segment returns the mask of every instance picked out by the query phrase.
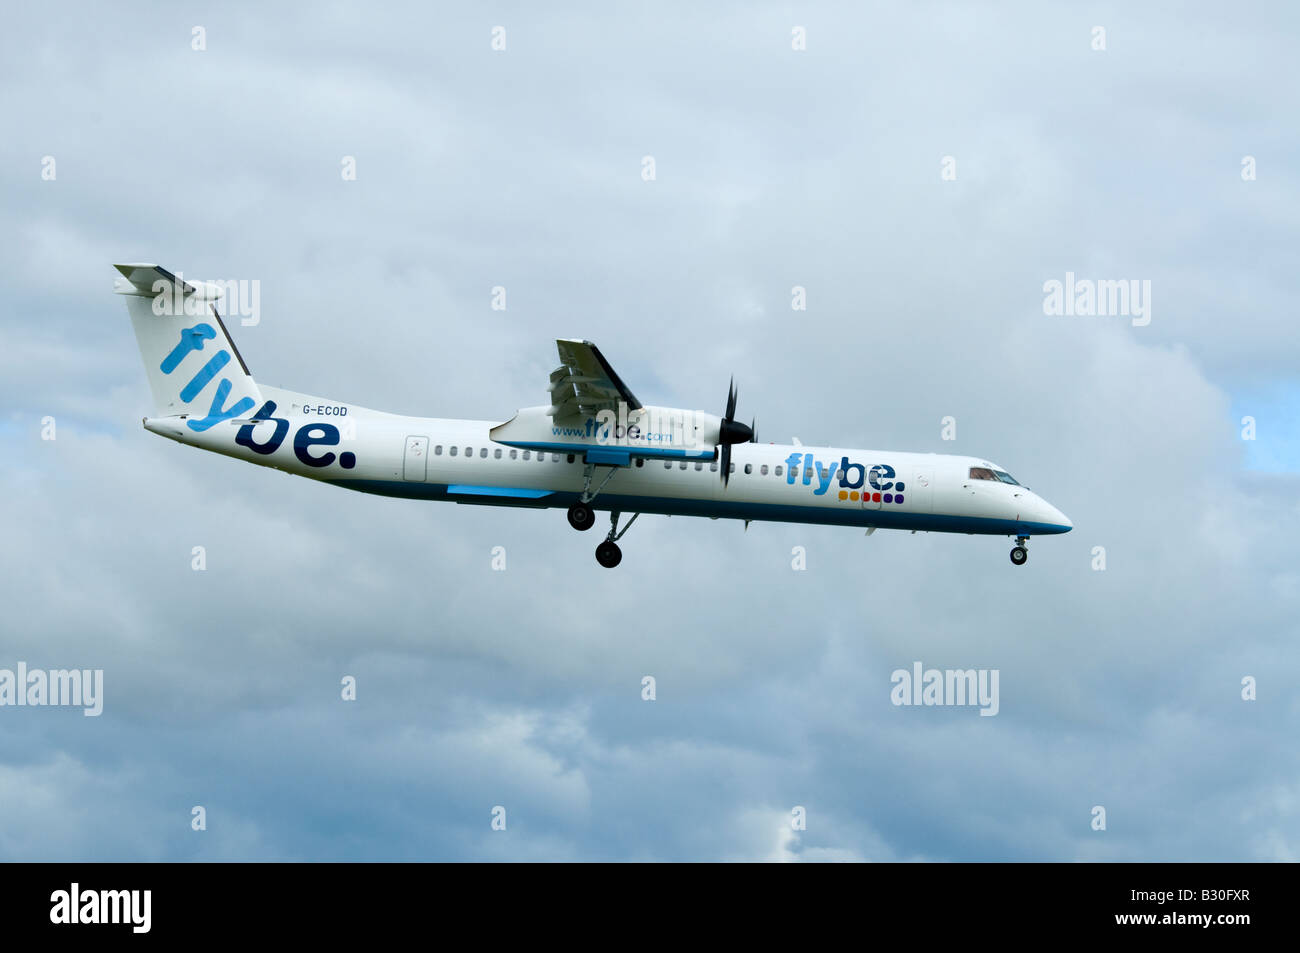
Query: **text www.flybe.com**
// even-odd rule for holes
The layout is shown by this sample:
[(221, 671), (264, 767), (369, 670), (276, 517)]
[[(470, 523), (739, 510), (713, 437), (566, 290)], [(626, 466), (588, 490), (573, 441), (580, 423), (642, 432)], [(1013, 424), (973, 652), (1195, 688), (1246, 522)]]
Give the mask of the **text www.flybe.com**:
[[(683, 430), (679, 430), (675, 437), (673, 431), (661, 432), (642, 429), (633, 423), (626, 428), (616, 428), (613, 435), (617, 441), (630, 442), (645, 441), (643, 442), (688, 443)], [(595, 438), (599, 444), (611, 444), (611, 430), (608, 426), (601, 430), (602, 425), (592, 420), (588, 420), (585, 427), (552, 427), (552, 435), (558, 437)]]

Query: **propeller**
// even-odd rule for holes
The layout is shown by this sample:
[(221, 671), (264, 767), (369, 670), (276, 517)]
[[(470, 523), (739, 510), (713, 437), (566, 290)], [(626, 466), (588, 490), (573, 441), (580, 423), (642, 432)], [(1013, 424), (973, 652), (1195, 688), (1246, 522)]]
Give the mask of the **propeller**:
[(724, 486), (728, 485), (731, 466), (731, 445), (753, 441), (754, 436), (753, 427), (737, 422), (734, 418), (737, 400), (737, 392), (733, 377), (730, 383), (725, 415), (722, 420), (719, 433), (721, 475)]

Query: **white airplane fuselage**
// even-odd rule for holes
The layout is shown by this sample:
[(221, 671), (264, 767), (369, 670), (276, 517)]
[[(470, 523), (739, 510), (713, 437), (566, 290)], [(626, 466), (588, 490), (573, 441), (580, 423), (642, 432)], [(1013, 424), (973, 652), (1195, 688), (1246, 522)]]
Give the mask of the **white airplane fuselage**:
[(563, 507), (576, 530), (591, 529), (595, 510), (611, 511), (611, 529), (595, 555), (609, 569), (619, 564), (620, 515), (645, 513), (899, 529), (1016, 536), (1012, 563), (1024, 564), (1028, 536), (1068, 532), (1073, 526), (1064, 514), (989, 461), (964, 456), (754, 443), (752, 429), (735, 419), (737, 391), (730, 387), (724, 415), (643, 405), (590, 340), (556, 339), (559, 366), (544, 384), (551, 404), (523, 409), (504, 422), (400, 416), (257, 383), (244, 363), (214, 302), (224, 293), (215, 283), (193, 283), (155, 264), (118, 264), (114, 291), (124, 297), (153, 397), (155, 414), (144, 419), (146, 429), (179, 442), (353, 490), (404, 498), (532, 508)]
[[(971, 477), (972, 468), (1006, 472), (988, 461), (968, 456), (745, 442), (732, 447), (733, 472), (724, 486), (716, 458), (688, 459), (669, 449), (618, 467), (589, 505), (599, 510), (981, 534), (1026, 536), (1068, 532), (1073, 526), (1063, 513), (1023, 485)], [(145, 429), (179, 442), (353, 490), (403, 498), (536, 508), (571, 506), (584, 491), (585, 452), (599, 446), (570, 438), (532, 439), (524, 446), (496, 442), (489, 433), (503, 422), (402, 416), (262, 385), (262, 395), (273, 407), (260, 422), (232, 419), (195, 433), (182, 415), (144, 418)], [(609, 470), (597, 465), (597, 483)]]

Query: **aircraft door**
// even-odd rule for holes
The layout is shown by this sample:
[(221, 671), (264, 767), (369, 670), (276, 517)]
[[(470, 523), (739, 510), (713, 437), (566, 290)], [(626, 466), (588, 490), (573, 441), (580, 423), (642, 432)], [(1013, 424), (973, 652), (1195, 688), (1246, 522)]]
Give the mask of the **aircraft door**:
[(428, 436), (407, 436), (405, 440), (405, 448), (403, 464), (403, 476), (406, 481), (424, 482), (427, 474), (427, 463), (429, 440)]
[(904, 511), (919, 513), (931, 513), (933, 508), (933, 489), (934, 471), (932, 467), (926, 466), (919, 466), (912, 469), (911, 478), (908, 482), (906, 487)]

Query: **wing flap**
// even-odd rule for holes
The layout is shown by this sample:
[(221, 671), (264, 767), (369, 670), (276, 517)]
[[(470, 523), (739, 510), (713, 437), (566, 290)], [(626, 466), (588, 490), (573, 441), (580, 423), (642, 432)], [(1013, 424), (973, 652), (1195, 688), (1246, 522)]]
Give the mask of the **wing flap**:
[(556, 339), (561, 366), (551, 373), (548, 389), (551, 399), (550, 415), (556, 418), (581, 414), (594, 415), (604, 409), (616, 410), (620, 402), (626, 404), (629, 410), (640, 410), (642, 405), (592, 342), (578, 339)]

